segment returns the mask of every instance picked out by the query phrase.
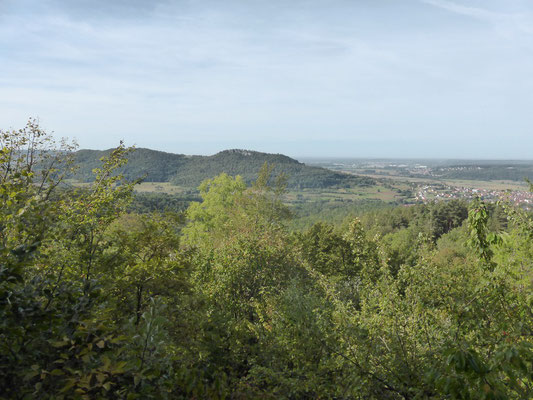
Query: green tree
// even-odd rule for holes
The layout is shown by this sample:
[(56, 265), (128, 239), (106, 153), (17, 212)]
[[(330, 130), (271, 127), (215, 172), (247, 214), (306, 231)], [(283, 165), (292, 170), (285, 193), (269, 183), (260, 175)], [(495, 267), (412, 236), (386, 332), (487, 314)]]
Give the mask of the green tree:
[(172, 298), (186, 290), (187, 286), (186, 274), (188, 270), (186, 260), (179, 250), (179, 228), (182, 223), (181, 215), (171, 214), (154, 214), (141, 216), (129, 215), (117, 220), (110, 230), (109, 239), (113, 245), (108, 252), (114, 266), (106, 272), (106, 279), (111, 282), (108, 289), (113, 294), (112, 298), (117, 302), (116, 307), (124, 314), (125, 309), (131, 310), (130, 316), (135, 316), (135, 325), (138, 325), (147, 305), (155, 297)]
[[(143, 335), (144, 322), (135, 336), (129, 336), (127, 327), (118, 325), (101, 311), (106, 305), (97, 272), (107, 269), (103, 261), (104, 231), (111, 221), (118, 216), (131, 191), (131, 186), (117, 186), (121, 179), (112, 175), (112, 171), (123, 162), (124, 149), (121, 145), (96, 173), (98, 178), (91, 190), (75, 193), (59, 188), (65, 173), (65, 166), (69, 166), (69, 147), (53, 148), (53, 140), (32, 120), (24, 130), (2, 133), (3, 146), (0, 156), (0, 168), (3, 177), (0, 184), (3, 206), (0, 211), (0, 372), (0, 387), (5, 398), (108, 398), (125, 397), (129, 394), (148, 398), (157, 392), (160, 399), (164, 389), (161, 362), (140, 366), (146, 352), (135, 346), (135, 337)], [(63, 170), (56, 169), (62, 164)], [(66, 152), (67, 160), (62, 159)]]

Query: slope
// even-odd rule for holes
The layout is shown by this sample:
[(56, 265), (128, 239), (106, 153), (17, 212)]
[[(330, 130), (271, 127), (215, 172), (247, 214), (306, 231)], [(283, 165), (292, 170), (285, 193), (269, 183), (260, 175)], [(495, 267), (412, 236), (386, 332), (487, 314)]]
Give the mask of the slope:
[[(190, 156), (163, 152), (141, 148), (130, 154), (128, 163), (120, 172), (130, 179), (142, 177), (148, 182), (170, 182), (174, 185), (188, 187), (196, 187), (205, 179), (211, 178), (223, 172), (233, 176), (240, 175), (248, 182), (254, 181), (262, 165), (266, 162), (274, 167), (273, 174), (285, 173), (288, 177), (288, 188), (342, 188), (371, 185), (375, 182), (372, 179), (333, 171), (318, 167), (312, 167), (282, 154), (272, 154), (253, 151), (236, 149), (223, 151), (211, 156)], [(110, 154), (111, 150), (98, 151), (94, 150), (81, 150), (76, 153), (76, 161), (80, 168), (75, 178), (82, 181), (87, 181), (91, 179), (92, 175), (91, 171), (98, 166), (100, 157)]]

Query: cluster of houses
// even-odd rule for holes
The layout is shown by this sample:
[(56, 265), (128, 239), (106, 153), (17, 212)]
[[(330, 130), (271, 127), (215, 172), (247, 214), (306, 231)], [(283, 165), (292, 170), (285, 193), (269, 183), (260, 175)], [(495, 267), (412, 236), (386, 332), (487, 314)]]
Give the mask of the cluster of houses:
[(533, 206), (533, 193), (528, 191), (516, 190), (508, 191), (489, 189), (478, 189), (467, 187), (458, 187), (439, 184), (434, 185), (430, 184), (426, 184), (418, 187), (415, 192), (415, 199), (420, 202), (426, 203), (427, 202), (439, 200), (464, 199), (470, 199), (479, 198), (485, 201), (492, 202), (500, 200), (505, 200), (517, 205), (521, 206), (526, 209), (531, 209)]

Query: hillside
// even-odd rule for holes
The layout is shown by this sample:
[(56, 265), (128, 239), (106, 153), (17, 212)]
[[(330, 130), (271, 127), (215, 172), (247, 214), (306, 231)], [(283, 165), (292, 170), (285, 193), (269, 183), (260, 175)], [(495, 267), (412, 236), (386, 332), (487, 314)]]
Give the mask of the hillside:
[[(145, 176), (145, 181), (152, 182), (168, 182), (187, 161), (188, 156), (141, 148), (128, 155), (129, 162), (122, 171), (129, 179), (134, 179)], [(112, 149), (106, 150), (80, 150), (75, 153), (75, 158), (76, 164), (80, 167), (75, 177), (82, 181), (90, 181), (93, 177), (92, 170), (101, 165), (100, 158), (107, 156), (111, 153)]]
[[(175, 185), (189, 187), (197, 187), (204, 179), (211, 178), (223, 172), (233, 176), (240, 175), (248, 182), (254, 181), (262, 165), (266, 162), (274, 166), (274, 175), (284, 172), (288, 177), (288, 187), (293, 188), (335, 188), (370, 185), (374, 183), (372, 179), (328, 170), (324, 168), (309, 166), (285, 155), (264, 153), (245, 150), (226, 150), (211, 156), (190, 156), (179, 154), (175, 154), (141, 148), (129, 155), (129, 163), (121, 170), (129, 180), (142, 177), (148, 182), (170, 182)], [(89, 150), (79, 150), (75, 156), (79, 169), (75, 178), (84, 181), (90, 181), (92, 177), (92, 170), (98, 166), (100, 158), (111, 153), (111, 149), (103, 151)]]

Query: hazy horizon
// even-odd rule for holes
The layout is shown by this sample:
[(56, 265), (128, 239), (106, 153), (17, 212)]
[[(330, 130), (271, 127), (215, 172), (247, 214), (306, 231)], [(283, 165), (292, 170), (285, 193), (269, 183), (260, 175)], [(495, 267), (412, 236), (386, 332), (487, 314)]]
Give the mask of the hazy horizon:
[[(191, 156), (212, 156), (224, 151), (231, 150), (239, 150), (261, 152), (271, 154), (281, 154), (295, 159), (302, 162), (307, 161), (340, 161), (357, 160), (380, 161), (440, 161), (444, 162), (459, 161), (477, 161), (492, 162), (533, 163), (533, 158), (527, 159), (499, 158), (464, 158), (442, 157), (380, 157), (358, 156), (335, 156), (323, 155), (311, 156), (285, 153), (278, 151), (266, 152), (252, 148), (226, 148), (210, 153), (189, 153), (177, 152), (161, 149), (135, 146), (136, 149), (141, 149), (150, 150), (173, 154)], [(105, 151), (113, 149), (115, 147), (103, 148), (91, 148), (79, 147), (75, 151)]]
[(124, 138), (126, 144), (183, 154), (213, 154), (225, 149), (238, 148), (285, 154), (295, 158), (331, 158), (532, 160), (533, 92), (533, 3), (526, 0), (388, 0), (230, 1), (195, 0), (117, 1), (3, 0), (0, 6), (0, 129), (21, 128), (29, 117), (38, 117), (44, 129), (78, 140), (81, 148), (111, 148)]

